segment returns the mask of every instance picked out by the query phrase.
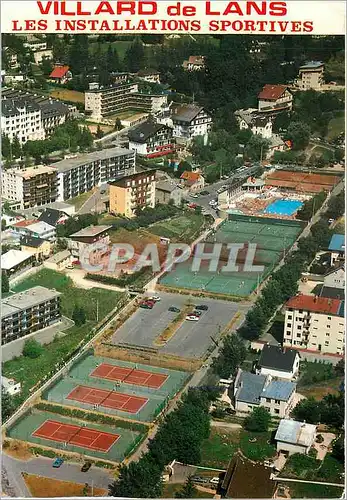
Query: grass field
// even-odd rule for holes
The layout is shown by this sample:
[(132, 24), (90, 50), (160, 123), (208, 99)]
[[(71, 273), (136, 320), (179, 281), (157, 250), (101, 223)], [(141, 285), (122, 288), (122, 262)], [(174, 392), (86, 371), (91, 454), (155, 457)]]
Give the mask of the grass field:
[(345, 128), (345, 116), (343, 115), (331, 119), (328, 125), (328, 130), (327, 139), (331, 139), (335, 138), (342, 132), (344, 132)]
[(85, 100), (84, 98), (84, 94), (85, 93), (67, 89), (53, 89), (55, 90), (51, 90), (50, 95), (52, 97), (58, 99), (76, 103), (83, 103), (83, 105)]
[(195, 240), (201, 231), (204, 224), (204, 215), (191, 213), (189, 216), (183, 215), (170, 219), (172, 220), (158, 222), (150, 226), (149, 230), (154, 234), (160, 236), (169, 238), (175, 241), (181, 241), (189, 243)]
[[(271, 433), (253, 433), (243, 430), (231, 430), (226, 428), (212, 429), (209, 438), (203, 442), (202, 449), (202, 457), (201, 464), (207, 467), (226, 468), (234, 453), (240, 448), (244, 455), (248, 458), (254, 460), (262, 460), (273, 457), (276, 452), (275, 446), (267, 443), (271, 438)], [(253, 438), (257, 438), (256, 442), (248, 442)]]
[[(184, 484), (176, 483), (166, 483), (168, 484), (163, 484), (163, 490), (161, 498), (175, 498), (175, 494), (182, 489), (183, 485)], [(212, 498), (215, 496), (214, 495), (210, 493), (197, 490), (196, 494), (193, 498)]]
[(298, 383), (298, 392), (307, 397), (313, 397), (319, 400), (328, 394), (338, 394), (338, 390), (340, 385), (344, 378), (336, 376), (333, 366), (329, 364), (310, 362), (304, 361), (301, 365), (300, 369), (301, 373)]
[(323, 461), (317, 460), (315, 458), (297, 453), (289, 457), (280, 475), (284, 477), (308, 480), (323, 481), (337, 483), (344, 483), (341, 475), (344, 471), (344, 466), (337, 460), (329, 454), (327, 454)]
[(317, 498), (340, 498), (344, 489), (337, 487), (313, 484), (303, 483), (292, 483), (291, 481), (290, 485), (289, 490), (291, 498), (304, 498), (308, 499)]
[(19, 292), (30, 288), (39, 285), (49, 288), (53, 288), (62, 293), (61, 300), (63, 316), (64, 315), (70, 318), (76, 305), (83, 307), (86, 313), (88, 321), (96, 322), (96, 310), (98, 301), (99, 314), (99, 318), (103, 318), (115, 307), (121, 296), (121, 293), (99, 288), (93, 288), (88, 290), (75, 287), (71, 279), (62, 273), (47, 269), (43, 269), (36, 274), (29, 277), (16, 285), (12, 291)]
[[(93, 492), (91, 486), (92, 485), (81, 484), (65, 481), (61, 481), (56, 479), (23, 473), (24, 480), (32, 496), (38, 498), (67, 497), (79, 497), (86, 496), (90, 497), (92, 496), (96, 497), (107, 496), (107, 490), (100, 488), (93, 488)], [(88, 477), (86, 477), (86, 481), (88, 481)]]

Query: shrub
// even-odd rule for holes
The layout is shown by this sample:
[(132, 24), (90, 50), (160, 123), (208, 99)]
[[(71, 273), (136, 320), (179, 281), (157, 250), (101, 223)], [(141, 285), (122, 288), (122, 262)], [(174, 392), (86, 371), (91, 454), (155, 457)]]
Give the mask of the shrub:
[(250, 431), (257, 432), (266, 432), (268, 429), (271, 420), (271, 416), (269, 412), (263, 407), (259, 407), (254, 409), (251, 413), (245, 420), (245, 428)]
[(35, 339), (30, 339), (25, 341), (23, 349), (23, 356), (25, 356), (33, 359), (37, 358), (43, 353), (44, 349), (42, 345), (38, 343)]

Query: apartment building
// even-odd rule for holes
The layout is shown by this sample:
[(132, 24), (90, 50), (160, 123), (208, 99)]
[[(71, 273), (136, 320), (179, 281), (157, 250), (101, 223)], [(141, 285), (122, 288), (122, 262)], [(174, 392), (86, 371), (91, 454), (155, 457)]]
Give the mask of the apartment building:
[(288, 111), (292, 109), (293, 101), (293, 96), (286, 85), (276, 85), (266, 84), (258, 95), (258, 111), (263, 112)]
[(109, 230), (112, 229), (112, 226), (99, 225), (101, 226), (91, 226), (84, 228), (77, 232), (70, 235), (67, 241), (68, 243), (68, 248), (73, 256), (77, 258), (82, 258), (89, 259), (88, 250), (90, 250), (94, 258), (101, 256), (107, 252), (107, 250), (102, 248), (98, 249), (92, 247), (97, 244), (104, 245), (109, 245), (110, 243)]
[[(22, 102), (23, 100), (29, 104), (34, 108), (39, 110), (40, 114), (41, 129), (45, 132), (37, 139), (43, 139), (52, 134), (57, 126), (62, 125), (74, 110), (74, 106), (69, 106), (58, 100), (53, 99), (49, 97), (18, 89), (8, 88), (2, 88), (2, 106), (4, 102), (17, 101)], [(38, 140), (36, 139), (26, 139), (29, 140)], [(3, 123), (1, 120), (1, 126)]]
[(160, 111), (162, 107), (167, 105), (167, 94), (158, 94), (142, 93), (138, 91), (138, 84), (130, 81), (125, 82), (121, 82), (109, 87), (96, 89), (85, 92), (85, 111), (89, 113), (93, 119), (99, 122), (102, 118), (133, 109), (154, 114)]
[(135, 152), (127, 149), (117, 148), (112, 148), (104, 150), (77, 156), (78, 157), (66, 159), (51, 165), (52, 169), (56, 170), (58, 181), (58, 201), (64, 201), (79, 195), (90, 190), (94, 187), (126, 175), (133, 173), (135, 168)]
[(209, 113), (206, 112), (203, 107), (192, 104), (185, 104), (181, 105), (173, 105), (171, 108), (171, 117), (174, 129), (173, 136), (188, 141), (197, 136), (207, 136), (211, 129), (212, 125), (212, 118)]
[(124, 177), (117, 181), (110, 183), (109, 196), (109, 209), (111, 213), (124, 215), (130, 218), (135, 216), (135, 210), (139, 208), (149, 207), (154, 208), (155, 204), (155, 170), (148, 170), (143, 172), (137, 173)]
[(257, 109), (253, 108), (249, 108), (247, 109), (241, 109), (236, 111), (235, 115), (239, 125), (240, 130), (250, 130), (254, 134), (259, 135), (265, 139), (271, 139), (272, 135), (272, 122), (271, 117), (260, 113)]
[(42, 114), (39, 105), (24, 98), (15, 99), (7, 98), (2, 91), (1, 110), (1, 129), (3, 134), (5, 134), (12, 142), (16, 136), (23, 145), (30, 140), (44, 140), (45, 134), (42, 123)]
[(295, 383), (285, 380), (278, 380), (274, 379), (269, 375), (259, 375), (242, 371), (240, 368), (235, 379), (234, 386), (235, 411), (239, 413), (250, 413), (254, 409), (261, 406), (265, 408), (272, 416), (277, 416), (281, 418), (287, 417), (294, 406), (296, 387)]
[(337, 299), (325, 297), (319, 297), (312, 295), (298, 295), (288, 300), (285, 306), (285, 320), (283, 345), (298, 348), (330, 354), (344, 355), (344, 330), (345, 326), (344, 313), (344, 301)]
[(157, 123), (151, 120), (149, 120), (144, 123), (140, 124), (128, 133), (129, 143), (129, 149), (135, 150), (137, 154), (149, 158), (153, 158), (167, 155), (168, 154), (173, 153), (174, 149), (173, 138), (173, 130), (165, 125)]
[(299, 68), (299, 75), (295, 83), (297, 87), (301, 90), (307, 90), (311, 89), (316, 90), (320, 90), (324, 82), (323, 76), (324, 74), (324, 63), (319, 61), (312, 61), (307, 63)]
[(54, 291), (41, 286), (37, 286), (28, 290), (13, 295), (1, 301), (1, 317), (2, 345), (35, 332), (47, 327), (61, 320), (60, 292)]
[(41, 165), (42, 166), (29, 167), (23, 170), (15, 168), (4, 170), (2, 174), (2, 194), (6, 199), (20, 202), (20, 208), (23, 209), (44, 205), (56, 201), (58, 196), (58, 183), (57, 172), (53, 169), (49, 167)]

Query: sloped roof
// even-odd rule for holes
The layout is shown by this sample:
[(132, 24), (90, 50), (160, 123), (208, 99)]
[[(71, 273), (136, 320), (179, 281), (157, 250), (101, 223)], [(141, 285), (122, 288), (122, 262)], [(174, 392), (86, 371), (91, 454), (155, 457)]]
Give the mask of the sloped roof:
[(287, 87), (286, 85), (276, 85), (266, 84), (258, 95), (258, 99), (274, 100), (274, 101), (280, 98), (285, 91), (286, 91)]
[(253, 404), (260, 404), (260, 395), (261, 395), (266, 382), (266, 376), (262, 375), (258, 375), (248, 372), (242, 372), (240, 376), (239, 383), (239, 387), (235, 396), (235, 400)]
[(25, 236), (20, 239), (20, 241), (21, 245), (33, 248), (38, 248), (47, 241), (43, 239), (30, 236)]
[(283, 401), (288, 401), (290, 397), (295, 390), (296, 386), (294, 383), (288, 381), (282, 380), (272, 380), (263, 390), (261, 397), (268, 398)]
[(138, 126), (128, 132), (128, 137), (131, 142), (144, 143), (148, 140), (147, 139), (155, 135), (160, 130), (168, 127), (163, 124), (156, 123), (150, 120), (138, 125)]
[(181, 175), (180, 178), (191, 182), (197, 182), (199, 179), (201, 175), (199, 172), (184, 171)]
[(172, 108), (172, 118), (174, 121), (176, 120), (184, 122), (190, 122), (195, 119), (195, 118), (204, 108), (200, 106), (198, 106), (191, 104), (182, 104), (184, 105), (179, 105), (177, 106), (173, 105)]
[(316, 431), (316, 426), (314, 425), (287, 419), (281, 420), (275, 436), (275, 440), (292, 444), (295, 444), (303, 446), (310, 446), (313, 442)]
[(319, 313), (336, 315), (339, 314), (340, 307), (341, 305), (341, 301), (336, 299), (331, 299), (323, 297), (318, 297), (311, 295), (297, 295), (297, 296), (290, 298), (285, 305), (288, 308), (299, 309)]
[(311, 61), (304, 64), (305, 65), (300, 66), (300, 70), (305, 69), (313, 69), (311, 70), (317, 69), (324, 65), (324, 63), (320, 61)]
[(6, 254), (1, 255), (1, 268), (4, 270), (9, 270), (27, 260), (32, 257), (32, 253), (19, 250), (16, 250), (12, 249), (5, 253)]
[(39, 221), (45, 222), (50, 225), (56, 227), (58, 221), (62, 216), (67, 215), (60, 211), (55, 209), (48, 208), (39, 216)]
[(69, 70), (69, 66), (55, 66), (53, 70), (50, 75), (50, 78), (59, 78), (57, 79), (64, 77)]
[(274, 345), (266, 344), (263, 348), (259, 359), (258, 366), (261, 367), (287, 372), (292, 372), (295, 360), (295, 359), (298, 354), (297, 350), (289, 349), (283, 349), (282, 347)]

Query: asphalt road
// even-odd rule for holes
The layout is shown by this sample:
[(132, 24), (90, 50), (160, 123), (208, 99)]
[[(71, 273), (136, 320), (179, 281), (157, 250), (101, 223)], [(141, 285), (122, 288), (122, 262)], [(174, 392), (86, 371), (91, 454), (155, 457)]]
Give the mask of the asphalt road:
[(161, 301), (156, 303), (152, 310), (138, 309), (115, 333), (112, 338), (113, 344), (124, 343), (135, 344), (140, 346), (155, 347), (153, 342), (170, 324), (180, 314), (168, 311), (170, 305), (182, 309), (190, 300), (192, 304), (204, 304), (208, 305), (208, 310), (203, 312), (198, 322), (184, 321), (173, 336), (164, 347), (160, 348), (163, 352), (190, 358), (201, 358), (212, 343), (211, 336), (217, 340), (220, 333), (232, 319), (237, 311), (246, 312), (251, 305), (244, 303), (236, 303), (206, 298), (201, 299), (184, 295), (165, 293), (160, 292)]
[(87, 483), (91, 486), (107, 489), (108, 485), (112, 482), (112, 477), (109, 472), (105, 469), (95, 467), (91, 467), (87, 473), (81, 472), (81, 464), (65, 463), (59, 468), (52, 468), (53, 459), (44, 458), (34, 458), (28, 461), (17, 460), (3, 453), (2, 456), (2, 469), (5, 471), (14, 492), (17, 497), (30, 497), (31, 495), (26, 486), (22, 476), (23, 472), (61, 480), (74, 482), (82, 484)]

